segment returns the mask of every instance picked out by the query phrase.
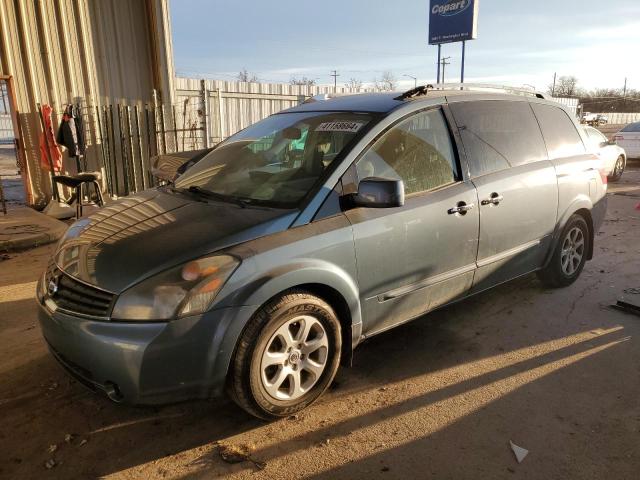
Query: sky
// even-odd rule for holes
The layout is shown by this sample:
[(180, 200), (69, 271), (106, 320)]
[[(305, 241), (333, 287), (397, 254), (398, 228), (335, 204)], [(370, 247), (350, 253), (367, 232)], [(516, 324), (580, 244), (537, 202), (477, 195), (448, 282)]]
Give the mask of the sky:
[[(413, 87), (414, 80), (404, 75), (418, 77), (418, 84), (434, 82), (436, 75), (437, 47), (428, 45), (428, 0), (323, 0), (318, 2), (295, 0), (170, 0), (175, 69), (178, 76), (232, 80), (244, 68), (265, 82), (289, 82), (292, 76), (314, 78), (318, 84), (333, 84), (332, 70), (338, 70), (338, 85), (354, 78), (368, 84), (388, 69), (399, 81), (399, 89)], [(516, 0), (479, 0), (478, 39), (467, 42), (465, 81), (518, 86), (532, 86), (545, 91), (555, 75), (575, 75), (581, 88), (622, 88), (626, 76), (629, 88), (640, 89), (640, 0)], [(452, 56), (446, 68), (446, 81), (459, 82), (461, 48), (459, 43), (443, 45), (443, 56)]]

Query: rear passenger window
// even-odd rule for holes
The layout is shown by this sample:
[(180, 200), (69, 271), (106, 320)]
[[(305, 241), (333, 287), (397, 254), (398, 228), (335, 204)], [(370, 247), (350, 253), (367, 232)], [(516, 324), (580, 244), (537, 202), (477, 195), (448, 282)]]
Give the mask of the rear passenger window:
[(483, 101), (451, 103), (450, 107), (458, 126), (468, 159), (471, 177), (476, 177), (515, 166), (547, 159), (547, 154), (539, 126), (528, 103), (523, 101), (490, 101)]
[(560, 158), (583, 154), (586, 150), (583, 142), (574, 123), (563, 109), (551, 105), (535, 104), (531, 104), (540, 124), (549, 154), (549, 158)]
[(442, 113), (439, 109), (418, 113), (403, 121), (384, 134), (365, 154), (356, 164), (358, 178), (379, 177), (403, 180), (406, 195), (427, 191), (456, 181), (459, 177), (450, 135)]

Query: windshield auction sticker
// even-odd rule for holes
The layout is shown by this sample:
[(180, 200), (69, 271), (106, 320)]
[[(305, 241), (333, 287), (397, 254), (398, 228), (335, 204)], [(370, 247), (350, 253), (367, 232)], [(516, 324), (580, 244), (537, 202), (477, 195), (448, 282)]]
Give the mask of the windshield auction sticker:
[(346, 121), (336, 121), (332, 122), (324, 122), (318, 125), (316, 129), (317, 132), (347, 132), (354, 133), (358, 132), (365, 123)]

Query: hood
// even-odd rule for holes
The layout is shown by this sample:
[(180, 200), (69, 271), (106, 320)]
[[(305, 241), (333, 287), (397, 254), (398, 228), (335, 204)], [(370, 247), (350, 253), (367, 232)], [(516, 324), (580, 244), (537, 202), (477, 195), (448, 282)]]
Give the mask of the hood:
[(202, 202), (185, 195), (161, 189), (146, 191), (134, 196), (122, 199), (75, 223), (70, 227), (58, 245), (54, 261), (61, 270), (85, 282), (117, 294), (148, 277), (174, 266), (230, 246), (287, 229), (299, 211), (247, 206), (243, 207), (223, 202)]

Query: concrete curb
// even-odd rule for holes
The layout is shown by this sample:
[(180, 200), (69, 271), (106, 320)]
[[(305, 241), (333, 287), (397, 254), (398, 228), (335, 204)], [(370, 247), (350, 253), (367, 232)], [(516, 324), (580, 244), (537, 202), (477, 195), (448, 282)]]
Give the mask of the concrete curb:
[(68, 227), (68, 225), (56, 219), (49, 217), (30, 208), (24, 207), (10, 209), (7, 215), (0, 214), (0, 251), (10, 251), (27, 249), (54, 242), (61, 238)]

